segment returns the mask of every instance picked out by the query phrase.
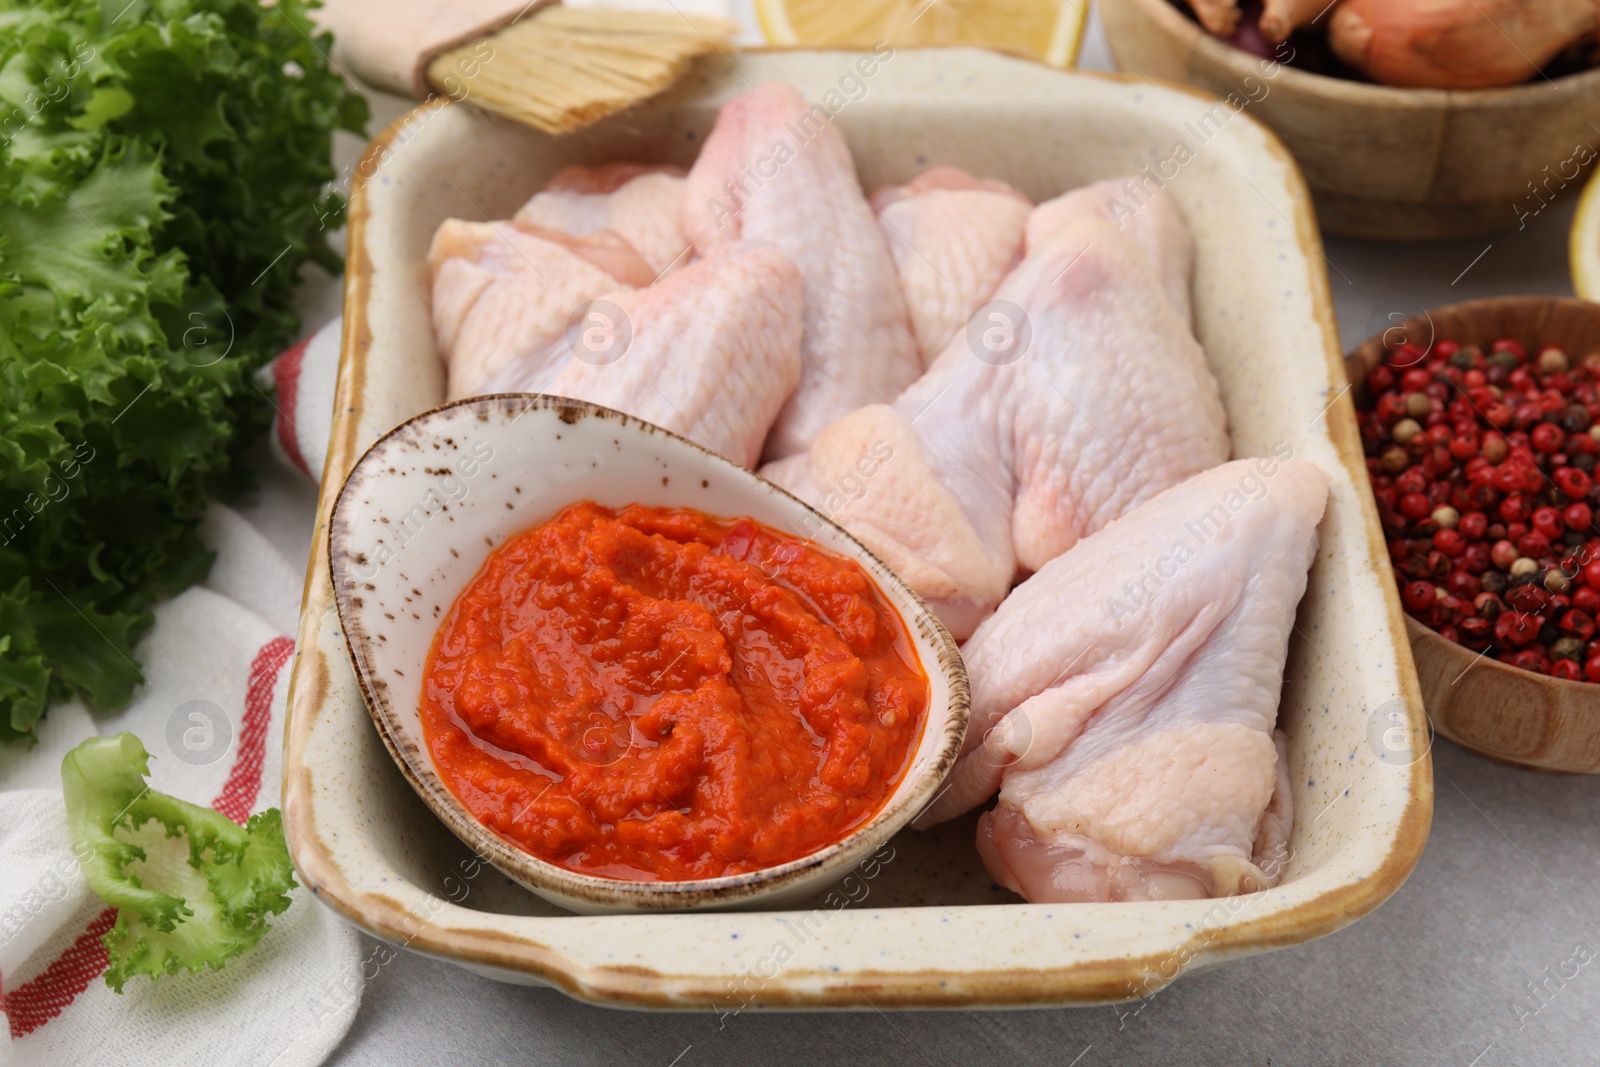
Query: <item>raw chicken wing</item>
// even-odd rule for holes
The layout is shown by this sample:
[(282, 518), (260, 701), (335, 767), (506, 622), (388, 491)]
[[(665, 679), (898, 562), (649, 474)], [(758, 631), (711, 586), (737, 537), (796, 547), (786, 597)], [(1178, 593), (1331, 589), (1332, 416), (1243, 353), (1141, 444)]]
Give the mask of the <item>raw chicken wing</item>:
[(1079, 543), (1017, 588), (962, 649), (971, 680), (973, 719), (964, 753), (939, 800), (918, 821), (923, 826), (974, 808), (1000, 786), (1000, 804), (980, 820), (978, 844), (993, 877), (1033, 902), (1168, 899), (1226, 895), (1269, 887), (1281, 876), (1292, 813), (1283, 740), (1274, 730), (1290, 631), (1316, 549), (1316, 528), (1326, 504), (1327, 477), (1284, 446), (1279, 455), (1228, 462), (1167, 490)]
[(600, 230), (610, 230), (631, 244), (657, 277), (689, 260), (690, 242), (681, 229), (684, 173), (680, 168), (629, 163), (614, 163), (592, 168), (572, 165), (561, 170), (515, 214), (515, 221), (582, 237)]
[(1030, 249), (1048, 242), (1064, 223), (1085, 214), (1096, 213), (1116, 226), (1144, 251), (1158, 273), (1171, 303), (1185, 323), (1192, 326), (1191, 283), (1194, 269), (1195, 249), (1192, 235), (1173, 197), (1137, 176), (1122, 179), (1104, 180), (1075, 190), (1037, 207), (1027, 220), (1027, 242)]
[(647, 285), (654, 274), (628, 243), (609, 231), (597, 231), (579, 239), (554, 231), (508, 223), (474, 223), (448, 218), (435, 233), (428, 259), (431, 274), (432, 316), (437, 350), (447, 366), (449, 400), (480, 393), (488, 380), (505, 367), (541, 349), (564, 331), (573, 309), (621, 285)]
[[(1034, 571), (1079, 540), (1165, 488), (1227, 459), (1226, 416), (1202, 350), (1172, 306), (1150, 259), (1134, 242), (1092, 211), (1064, 221), (1001, 285), (989, 321), (969, 323), (922, 378), (893, 403), (859, 411), (824, 431), (810, 454), (767, 466), (763, 474), (813, 503), (862, 539), (927, 599), (957, 639), (967, 636), (1000, 602), (1018, 571)], [(835, 494), (850, 468), (875, 449), (893, 451), (856, 495)]]
[(794, 87), (767, 83), (725, 104), (687, 179), (682, 227), (699, 254), (742, 239), (768, 242), (780, 250), (798, 267), (805, 283), (802, 379), (780, 415), (766, 445), (769, 458), (804, 452), (826, 424), (867, 404), (890, 401), (919, 375), (921, 366), (892, 258), (861, 190), (848, 147), (824, 108), (809, 108)]
[(923, 365), (930, 364), (1022, 257), (1024, 232), (1032, 202), (1002, 182), (979, 180), (952, 166), (931, 169), (905, 185), (879, 188), (871, 200), (893, 256)]
[(535, 391), (581, 399), (620, 410), (690, 438), (749, 468), (756, 464), (768, 429), (800, 376), (803, 282), (797, 269), (776, 248), (755, 242), (742, 242), (717, 251), (643, 289), (611, 291), (584, 312), (578, 324), (538, 354), (508, 367), (485, 388), (489, 392)]

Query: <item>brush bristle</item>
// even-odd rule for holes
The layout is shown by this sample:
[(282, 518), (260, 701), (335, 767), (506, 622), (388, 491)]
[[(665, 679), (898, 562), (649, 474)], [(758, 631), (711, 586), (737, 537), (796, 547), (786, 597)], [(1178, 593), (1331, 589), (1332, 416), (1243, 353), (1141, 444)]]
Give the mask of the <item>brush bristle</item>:
[(490, 37), (491, 52), (486, 56), (479, 41), (442, 53), (428, 65), (429, 82), (440, 92), (552, 134), (566, 134), (610, 116), (671, 87), (699, 57), (730, 49), (738, 26), (729, 20), (671, 13), (569, 8), (551, 5)]

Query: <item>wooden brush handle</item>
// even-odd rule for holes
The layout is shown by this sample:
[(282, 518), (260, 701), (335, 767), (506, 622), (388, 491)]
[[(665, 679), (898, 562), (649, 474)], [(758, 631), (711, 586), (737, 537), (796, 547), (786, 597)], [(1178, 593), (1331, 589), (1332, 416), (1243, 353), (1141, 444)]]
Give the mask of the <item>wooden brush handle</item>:
[(311, 13), (318, 23), (336, 36), (338, 63), (364, 82), (377, 89), (424, 98), (432, 91), (426, 74), (429, 61), (441, 53), (474, 40), (489, 37), (512, 22), (548, 4), (553, 0), (326, 0), (323, 7)]

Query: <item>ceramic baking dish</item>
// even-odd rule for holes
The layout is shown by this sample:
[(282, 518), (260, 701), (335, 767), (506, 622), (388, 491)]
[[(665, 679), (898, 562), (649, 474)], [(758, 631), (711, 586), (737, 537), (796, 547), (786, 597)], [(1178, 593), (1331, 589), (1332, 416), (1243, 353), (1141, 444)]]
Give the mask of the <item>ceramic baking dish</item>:
[[(351, 209), (342, 362), (290, 696), (283, 803), (294, 860), (322, 901), (379, 937), (507, 982), (548, 983), (586, 1000), (641, 1008), (965, 1007), (1101, 1003), (1146, 996), (1186, 971), (1309, 940), (1354, 922), (1394, 892), (1418, 860), (1430, 826), (1432, 793), (1426, 722), (1348, 396), (1316, 227), (1301, 176), (1274, 136), (1241, 114), (1216, 123), (1213, 101), (1181, 88), (1059, 70), (975, 50), (898, 51), (868, 79), (849, 78), (860, 56), (844, 52), (749, 53), (647, 109), (560, 141), (459, 106), (420, 107), (375, 139), (358, 171)], [(396, 768), (363, 706), (331, 599), (325, 540), (328, 515), (345, 472), (382, 433), (442, 400), (444, 379), (431, 342), (424, 254), (442, 218), (503, 219), (562, 165), (626, 159), (690, 164), (723, 101), (764, 80), (790, 81), (815, 101), (840, 92), (837, 117), (868, 188), (943, 163), (1006, 180), (1039, 200), (1096, 179), (1163, 168), (1197, 236), (1196, 324), (1223, 389), (1237, 455), (1266, 454), (1282, 441), (1331, 473), (1332, 492), (1319, 551), (1292, 641), (1280, 721), (1289, 733), (1296, 816), (1288, 875), (1276, 890), (1218, 901), (1063, 906), (1027, 904), (992, 884), (974, 850), (972, 816), (924, 834), (905, 831), (837, 887), (790, 911), (575, 917), (539, 900), (478, 859), (428, 811)]]

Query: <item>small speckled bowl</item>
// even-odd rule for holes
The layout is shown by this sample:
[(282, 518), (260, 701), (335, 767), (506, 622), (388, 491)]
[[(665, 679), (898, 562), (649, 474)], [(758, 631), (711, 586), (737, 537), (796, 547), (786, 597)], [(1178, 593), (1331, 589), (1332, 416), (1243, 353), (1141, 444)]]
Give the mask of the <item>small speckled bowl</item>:
[[(906, 825), (932, 799), (961, 749), (968, 719), (968, 680), (954, 641), (919, 597), (853, 537), (799, 500), (711, 451), (648, 423), (597, 405), (536, 394), (514, 394), (464, 400), (413, 417), (377, 441), (353, 468), (334, 506), (329, 538), (329, 561), (339, 618), (372, 719), (409, 783), (441, 820), (482, 858), (552, 903), (580, 913), (724, 907), (792, 901), (839, 879)], [(543, 861), (507, 842), (474, 818), (439, 778), (422, 735), (420, 711), (422, 671), (438, 626), (494, 547), (584, 499), (615, 507), (630, 505), (689, 507), (720, 517), (747, 517), (858, 562), (903, 619), (931, 686), (928, 714), (910, 768), (872, 821), (826, 848), (785, 864), (735, 876), (675, 882), (637, 882), (583, 875)]]

